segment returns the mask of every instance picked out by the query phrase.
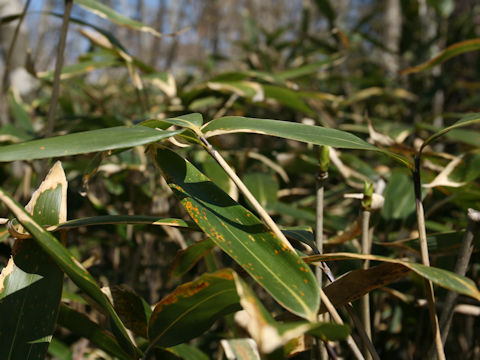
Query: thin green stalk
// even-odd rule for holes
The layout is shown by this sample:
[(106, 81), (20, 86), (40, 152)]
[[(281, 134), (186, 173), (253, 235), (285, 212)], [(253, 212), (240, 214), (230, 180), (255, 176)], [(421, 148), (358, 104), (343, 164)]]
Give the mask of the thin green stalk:
[[(326, 146), (321, 146), (319, 150), (319, 163), (318, 172), (316, 176), (316, 224), (315, 229), (316, 245), (319, 253), (322, 254), (323, 252), (323, 225), (324, 191), (324, 186), (325, 182), (328, 177), (329, 157), (329, 148)], [(322, 287), (322, 269), (317, 267), (316, 272), (317, 280), (320, 287)]]
[[(325, 182), (328, 177), (329, 157), (329, 148), (326, 146), (321, 146), (319, 152), (319, 166), (316, 178), (316, 220), (315, 233), (317, 250), (321, 255), (323, 252), (323, 221), (324, 199), (324, 186)], [(318, 341), (318, 349), (320, 353), (320, 358), (323, 360), (328, 358), (327, 350), (323, 342)], [(319, 288), (322, 289), (323, 277), (323, 272), (321, 267), (315, 267), (315, 272)], [(319, 320), (323, 321), (322, 315), (320, 315)]]
[[(421, 188), (420, 165), (421, 154), (419, 153), (415, 158), (415, 168), (413, 175), (415, 194), (417, 221), (419, 235), (422, 263), (426, 266), (430, 266), (426, 233), (423, 204), (421, 198)], [(435, 346), (437, 357), (440, 360), (446, 360), (442, 342), (440, 329), (438, 319), (435, 308), (435, 298), (433, 284), (430, 280), (425, 280), (425, 290), (429, 311)]]
[[(366, 334), (371, 341), (372, 337), (371, 329), (370, 310), (370, 303), (369, 294), (367, 293), (362, 297), (361, 302), (361, 310), (362, 322), (364, 326)], [(370, 247), (369, 226), (370, 216), (371, 214), (369, 210), (362, 210), (362, 254), (370, 254)], [(363, 264), (363, 269), (369, 269), (369, 263), (366, 259)], [(367, 360), (371, 359), (370, 355), (366, 355)], [(368, 350), (366, 345), (364, 351)]]
[[(240, 179), (223, 158), (213, 147), (204, 136), (199, 134), (200, 139), (204, 145), (207, 151), (229, 176), (246, 198), (253, 206), (263, 220), (280, 240), (293, 251), (295, 250), (275, 223)], [(320, 298), (324, 303), (335, 322), (342, 324), (344, 323), (335, 308), (321, 288), (319, 288), (320, 294)], [(354, 340), (350, 335), (347, 339), (347, 343), (355, 356), (359, 360), (364, 358)], [(327, 269), (325, 274), (332, 274)]]
[[(373, 189), (373, 185), (370, 183), (365, 183), (362, 205), (362, 227), (361, 248), (362, 254), (370, 254), (371, 248), (369, 226), (370, 228), (370, 218), (372, 205)], [(371, 360), (372, 358), (368, 352), (368, 343), (371, 343), (372, 336), (371, 329), (370, 304), (369, 294), (367, 293), (361, 298), (361, 316), (366, 335), (370, 341), (364, 343), (364, 352), (365, 350), (367, 360)], [(369, 265), (369, 261), (365, 260), (363, 264), (363, 269), (368, 269)]]
[(242, 193), (245, 197), (252, 205), (262, 219), (266, 224), (273, 232), (281, 242), (285, 244), (288, 248), (295, 252), (293, 247), (279, 228), (269, 215), (253, 195), (244, 184), (234, 171), (217, 151), (213, 147), (203, 135), (200, 135), (200, 139), (204, 145), (207, 151), (213, 158), (222, 168), (232, 180)]
[(62, 25), (56, 58), (56, 62), (53, 82), (53, 86), (49, 109), (45, 134), (46, 137), (50, 137), (52, 135), (54, 127), (56, 111), (59, 96), (61, 71), (63, 66), (64, 54), (69, 23), (71, 10), (73, 5), (73, 0), (65, 0), (65, 6)]

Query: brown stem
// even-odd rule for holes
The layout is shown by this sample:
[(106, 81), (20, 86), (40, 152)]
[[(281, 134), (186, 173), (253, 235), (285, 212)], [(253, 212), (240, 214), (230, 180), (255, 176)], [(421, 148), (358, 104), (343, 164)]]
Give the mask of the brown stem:
[[(419, 235), (422, 263), (426, 266), (430, 266), (426, 233), (423, 204), (421, 198), (421, 187), (420, 166), (421, 152), (415, 158), (415, 169), (413, 173), (416, 206), (417, 222)], [(445, 360), (445, 356), (443, 347), (438, 319), (435, 308), (435, 298), (433, 284), (430, 280), (425, 279), (425, 289), (428, 306), (433, 334), (435, 347), (438, 359), (441, 360)]]
[(9, 69), (13, 53), (20, 29), (22, 23), (26, 14), (28, 8), (30, 4), (31, 0), (27, 0), (25, 4), (21, 14), (10, 44), (4, 66), (4, 72), (2, 80), (1, 90), (1, 94), (4, 95), (8, 87), (8, 77)]

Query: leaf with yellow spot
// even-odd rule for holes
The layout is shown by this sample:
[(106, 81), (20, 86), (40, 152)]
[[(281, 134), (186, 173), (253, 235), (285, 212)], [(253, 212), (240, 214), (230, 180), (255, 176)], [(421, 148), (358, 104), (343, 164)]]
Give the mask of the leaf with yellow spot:
[(229, 269), (223, 269), (213, 273), (204, 274), (196, 280), (179, 286), (169, 295), (161, 300), (156, 306), (150, 319), (148, 332), (148, 336), (152, 346), (170, 347), (187, 341), (201, 335), (211, 327), (216, 320), (222, 316), (240, 309), (239, 302), (233, 279), (233, 271)]
[(226, 253), (230, 256), (241, 266), (280, 304), (290, 311), (306, 319), (315, 320), (319, 305), (319, 293), (315, 277), (309, 267), (293, 252), (289, 249), (252, 213), (232, 199), (212, 182), (190, 163), (172, 151), (165, 149), (156, 149), (155, 160), (166, 176), (170, 186), (196, 224)]

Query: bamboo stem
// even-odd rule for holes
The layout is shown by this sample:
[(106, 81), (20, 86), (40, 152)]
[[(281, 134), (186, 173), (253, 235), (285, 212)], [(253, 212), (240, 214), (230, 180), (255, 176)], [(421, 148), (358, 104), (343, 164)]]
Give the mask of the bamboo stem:
[[(421, 154), (419, 153), (415, 158), (415, 169), (413, 173), (416, 206), (417, 222), (419, 235), (422, 263), (426, 266), (430, 266), (426, 233), (423, 204), (421, 198), (421, 189), (420, 164)], [(425, 288), (431, 323), (437, 357), (440, 360), (446, 360), (442, 342), (440, 329), (438, 319), (435, 308), (435, 298), (433, 284), (430, 280), (425, 279)]]
[(243, 194), (248, 201), (252, 204), (254, 208), (262, 219), (282, 243), (283, 243), (291, 250), (295, 252), (293, 247), (279, 228), (269, 215), (264, 209), (253, 195), (244, 184), (234, 171), (217, 151), (213, 147), (203, 135), (199, 135), (200, 139), (208, 152), (214, 159), (223, 169)]
[[(343, 325), (343, 321), (333, 305), (327, 296), (324, 292), (320, 287), (320, 296), (322, 301), (325, 305), (333, 320), (338, 324), (339, 324)], [(364, 359), (364, 358), (356, 343), (351, 335), (349, 335), (346, 341), (353, 353), (356, 358), (360, 360), (360, 359)]]
[[(316, 215), (315, 234), (315, 238), (318, 254), (323, 254), (323, 230), (324, 196), (324, 185), (328, 177), (329, 155), (329, 148), (325, 146), (321, 146), (319, 150), (319, 164), (318, 171), (316, 175)], [(320, 359), (324, 360), (328, 359), (328, 350), (325, 346), (328, 344), (318, 341), (318, 350), (320, 354)], [(320, 289), (323, 287), (323, 272), (321, 267), (315, 267), (315, 274), (317, 279), (317, 283)], [(319, 315), (319, 321), (324, 321), (323, 315)], [(321, 298), (320, 303), (321, 305)]]
[[(371, 342), (372, 336), (371, 328), (370, 309), (370, 300), (368, 292), (361, 299), (361, 313), (362, 321), (366, 334)], [(362, 210), (362, 254), (370, 254), (370, 247), (369, 224), (371, 212), (368, 210)], [(365, 349), (364, 350), (366, 354), (366, 359), (370, 360), (371, 358), (370, 354), (366, 350), (368, 350), (368, 345), (365, 344)], [(363, 264), (363, 269), (369, 269), (369, 263), (366, 259)]]

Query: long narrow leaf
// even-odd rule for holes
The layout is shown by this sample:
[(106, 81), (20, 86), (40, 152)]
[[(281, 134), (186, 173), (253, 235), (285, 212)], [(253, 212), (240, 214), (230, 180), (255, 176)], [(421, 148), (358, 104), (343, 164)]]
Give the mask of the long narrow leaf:
[[(0, 359), (44, 358), (54, 330), (63, 286), (63, 272), (51, 258), (36, 242), (16, 238), (12, 251), (13, 255), (5, 269), (0, 276), (0, 328)], [(25, 208), (40, 225), (55, 224), (66, 219), (67, 195), (67, 182), (61, 165), (58, 161), (50, 171)]]
[(319, 304), (319, 292), (315, 278), (309, 267), (293, 252), (270, 232), (256, 216), (233, 200), (206, 177), (190, 163), (172, 151), (165, 149), (158, 149), (155, 154), (155, 160), (166, 176), (169, 184), (189, 214), (197, 224), (216, 244), (239, 264), (284, 307), (298, 315), (313, 321), (316, 317)]
[(0, 200), (11, 210), (22, 225), (29, 231), (40, 246), (58, 265), (72, 280), (75, 284), (96, 302), (103, 309), (109, 314), (113, 330), (120, 344), (129, 354), (133, 355), (138, 354), (138, 351), (131, 341), (123, 324), (114, 310), (112, 305), (106, 296), (102, 292), (91, 275), (71, 254), (62, 244), (33, 219), (31, 215), (9, 195), (4, 190), (0, 188)]
[(467, 52), (475, 51), (480, 49), (480, 40), (479, 38), (460, 42), (452, 45), (448, 47), (433, 58), (422, 64), (402, 70), (401, 73), (403, 75), (414, 73), (429, 69), (435, 66), (443, 63), (451, 58)]
[(429, 267), (421, 264), (398, 260), (381, 256), (371, 255), (366, 255), (351, 253), (330, 253), (332, 254), (316, 255), (302, 258), (308, 263), (323, 261), (328, 261), (348, 259), (356, 259), (385, 262), (402, 265), (410, 270), (440, 286), (445, 288), (474, 298), (480, 301), (480, 292), (473, 281), (470, 279), (446, 270), (434, 267)]
[(170, 347), (187, 341), (202, 334), (211, 327), (215, 320), (222, 316), (240, 309), (239, 300), (233, 279), (233, 270), (223, 269), (211, 274), (204, 274), (197, 280), (180, 285), (177, 289), (158, 303), (152, 314), (149, 325), (148, 334), (152, 345), (164, 347)]
[(85, 8), (95, 14), (103, 18), (105, 18), (113, 22), (118, 25), (127, 27), (138, 31), (147, 32), (159, 37), (163, 35), (154, 29), (140, 22), (131, 19), (124, 16), (98, 1), (94, 0), (75, 0), (75, 3)]
[(123, 350), (112, 335), (104, 330), (97, 324), (91, 320), (85, 315), (70, 308), (62, 303), (60, 310), (58, 322), (60, 326), (64, 327), (77, 335), (84, 337), (104, 351), (120, 359), (128, 360), (132, 358), (126, 353)]
[(183, 130), (171, 131), (163, 131), (141, 126), (129, 127), (125, 126), (121, 126), (76, 133), (44, 139), (35, 140), (28, 142), (4, 146), (0, 148), (0, 162), (58, 157), (117, 149), (127, 148), (151, 143), (178, 134)]
[(265, 119), (249, 118), (237, 116), (228, 116), (213, 120), (202, 127), (202, 131), (207, 138), (212, 136), (230, 133), (244, 132), (261, 134), (275, 136), (298, 141), (319, 145), (325, 145), (339, 148), (343, 148), (367, 150), (379, 150), (379, 149), (354, 135), (347, 132), (335, 129), (277, 120)]
[(439, 131), (435, 133), (425, 140), (421, 147), (420, 151), (422, 151), (424, 148), (426, 146), (438, 138), (447, 133), (451, 130), (471, 125), (480, 122), (480, 113), (473, 113), (464, 117), (458, 121), (454, 124)]

